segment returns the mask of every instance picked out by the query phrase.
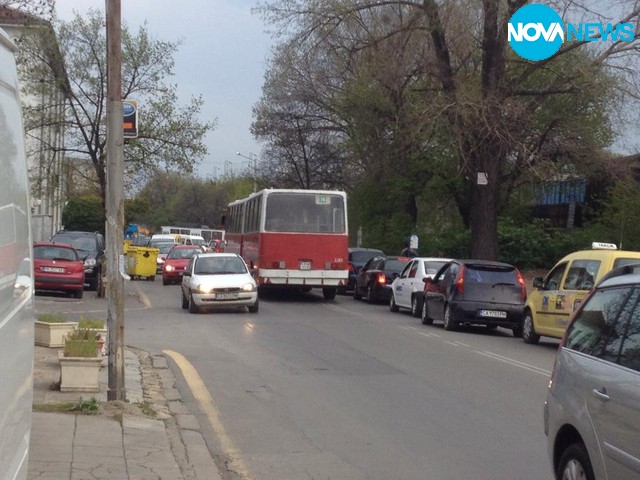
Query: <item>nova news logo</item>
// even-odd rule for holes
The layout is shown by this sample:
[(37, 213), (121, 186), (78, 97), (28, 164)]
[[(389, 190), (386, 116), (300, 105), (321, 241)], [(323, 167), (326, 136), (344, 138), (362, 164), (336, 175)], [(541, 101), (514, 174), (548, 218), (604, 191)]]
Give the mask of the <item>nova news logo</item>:
[(570, 23), (564, 24), (559, 14), (550, 7), (540, 4), (529, 4), (517, 10), (510, 19), (508, 26), (508, 42), (512, 49), (522, 58), (532, 61), (543, 60), (550, 57), (556, 53), (565, 41), (586, 41), (591, 42), (622, 41), (629, 42), (634, 39), (634, 26), (631, 22), (617, 24), (589, 23)]

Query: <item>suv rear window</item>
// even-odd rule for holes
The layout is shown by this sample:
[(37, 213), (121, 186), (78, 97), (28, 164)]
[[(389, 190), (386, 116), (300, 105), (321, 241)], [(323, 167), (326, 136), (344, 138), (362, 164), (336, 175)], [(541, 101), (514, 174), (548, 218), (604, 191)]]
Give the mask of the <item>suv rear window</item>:
[(86, 236), (84, 235), (80, 236), (76, 235), (61, 233), (63, 234), (57, 234), (53, 236), (52, 241), (56, 242), (67, 243), (71, 244), (75, 249), (87, 252), (96, 252), (98, 251), (96, 239), (90, 236)]

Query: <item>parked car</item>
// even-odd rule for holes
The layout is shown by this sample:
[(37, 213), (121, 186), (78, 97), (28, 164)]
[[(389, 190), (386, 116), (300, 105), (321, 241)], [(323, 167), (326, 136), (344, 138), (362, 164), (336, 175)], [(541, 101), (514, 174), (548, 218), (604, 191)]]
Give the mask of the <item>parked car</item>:
[(391, 297), (391, 285), (394, 279), (398, 276), (409, 261), (409, 258), (393, 256), (377, 256), (370, 259), (358, 272), (354, 285), (353, 296), (356, 300), (360, 299), (364, 296), (369, 303), (389, 302)]
[(427, 257), (417, 257), (411, 259), (397, 278), (396, 277), (391, 286), (392, 292), (389, 305), (392, 312), (397, 312), (401, 308), (409, 309), (414, 317), (420, 317), (422, 310), (424, 283), (424, 279), (428, 277), (432, 279), (435, 275), (450, 259)]
[(163, 285), (168, 285), (172, 283), (181, 283), (183, 273), (193, 255), (199, 253), (204, 253), (203, 248), (197, 245), (188, 245), (180, 244), (172, 247), (169, 251), (165, 259), (162, 272)]
[(526, 290), (523, 277), (515, 266), (505, 263), (480, 260), (452, 260), (444, 265), (434, 277), (425, 279), (422, 318), (422, 324), (431, 324), (435, 321), (442, 321), (445, 330), (456, 330), (459, 325), (466, 324), (484, 325), (490, 328), (501, 326), (512, 329), (514, 336), (520, 336), (522, 315), (526, 298)]
[(103, 273), (106, 267), (105, 246), (105, 241), (103, 235), (97, 232), (71, 231), (66, 231), (62, 230), (52, 236), (51, 242), (71, 244), (78, 252), (84, 263), (85, 281), (88, 285), (90, 290), (94, 290), (98, 291), (101, 289)]
[(231, 253), (199, 253), (192, 256), (183, 274), (181, 287), (182, 293), (182, 308), (187, 309), (192, 313), (196, 313), (207, 307), (242, 307), (246, 306), (251, 313), (257, 313), (259, 309), (259, 300), (257, 290), (257, 285), (245, 262), (239, 255)]
[(541, 336), (559, 338), (563, 336), (571, 315), (584, 299), (588, 293), (603, 276), (615, 268), (629, 264), (640, 262), (640, 252), (618, 250), (614, 244), (610, 244), (594, 242), (591, 250), (585, 250), (572, 253), (561, 259), (544, 278), (538, 277), (533, 280), (534, 289), (530, 294), (526, 303), (523, 317), (522, 336), (524, 342), (531, 344), (538, 343)]
[(384, 256), (384, 252), (378, 249), (357, 247), (348, 248), (348, 279), (346, 285), (338, 288), (338, 293), (344, 294), (345, 293), (352, 290), (355, 284), (355, 280), (358, 272), (371, 258), (378, 256)]
[(594, 479), (624, 480), (640, 478), (640, 443), (637, 436), (640, 431), (640, 302), (640, 265), (618, 268), (606, 276), (589, 295), (572, 317), (557, 353), (544, 408), (544, 429), (547, 436), (548, 452), (556, 479)]
[(34, 264), (34, 282), (36, 291), (58, 291), (65, 292), (76, 298), (82, 298), (85, 278), (84, 263), (73, 246), (69, 244), (48, 242), (35, 242), (33, 246)]

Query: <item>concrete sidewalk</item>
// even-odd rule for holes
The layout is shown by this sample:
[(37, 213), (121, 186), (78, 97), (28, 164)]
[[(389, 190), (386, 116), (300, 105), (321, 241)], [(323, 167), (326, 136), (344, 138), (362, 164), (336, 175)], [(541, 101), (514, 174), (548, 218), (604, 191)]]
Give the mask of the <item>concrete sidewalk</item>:
[[(100, 373), (100, 393), (62, 393), (57, 388), (60, 376), (58, 349), (36, 346), (34, 360), (34, 406), (28, 479), (72, 480), (127, 479), (153, 480), (157, 479), (178, 480), (217, 479), (221, 475), (204, 441), (197, 419), (187, 411), (175, 386), (175, 380), (163, 355), (152, 355), (132, 347), (126, 348), (125, 363), (125, 386), (128, 402), (107, 402), (107, 358)], [(73, 412), (64, 413), (69, 407), (80, 408), (93, 406), (92, 396), (98, 401), (99, 408), (96, 414)]]

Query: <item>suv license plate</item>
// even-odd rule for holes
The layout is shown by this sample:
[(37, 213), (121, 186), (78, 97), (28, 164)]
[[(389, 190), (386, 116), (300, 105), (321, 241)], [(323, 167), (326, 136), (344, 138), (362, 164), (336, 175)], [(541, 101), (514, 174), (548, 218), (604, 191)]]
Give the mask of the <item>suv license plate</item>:
[(487, 310), (480, 310), (479, 312), (479, 316), (482, 317), (500, 318), (504, 319), (507, 318), (507, 312), (503, 311)]
[(218, 300), (227, 300), (236, 299), (237, 297), (237, 293), (217, 293), (215, 298)]

